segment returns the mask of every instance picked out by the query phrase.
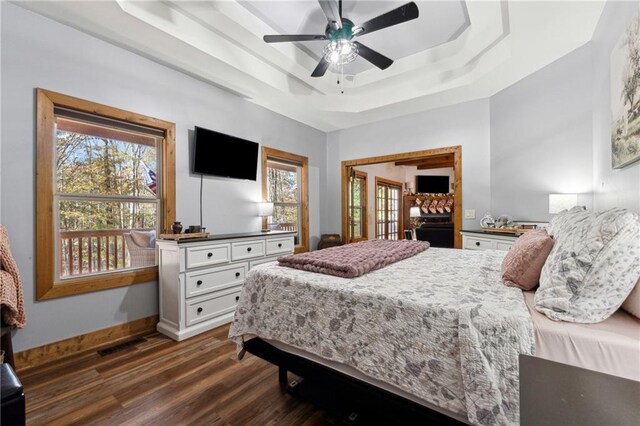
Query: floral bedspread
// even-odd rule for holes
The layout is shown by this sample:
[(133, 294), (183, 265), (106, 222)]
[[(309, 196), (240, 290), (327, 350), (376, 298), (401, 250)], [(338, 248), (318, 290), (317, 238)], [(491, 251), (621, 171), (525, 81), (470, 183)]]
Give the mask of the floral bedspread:
[(276, 340), (328, 359), (348, 365), (367, 375), (395, 386), (449, 411), (467, 416), (471, 424), (518, 424), (519, 417), (518, 354), (534, 354), (533, 329), (521, 290), (503, 285), (499, 274), (504, 252), (458, 250), (431, 248), (414, 256), (356, 278), (348, 279), (278, 266), (274, 263), (258, 266), (249, 273), (243, 288), (229, 335), (240, 345), (244, 336)]

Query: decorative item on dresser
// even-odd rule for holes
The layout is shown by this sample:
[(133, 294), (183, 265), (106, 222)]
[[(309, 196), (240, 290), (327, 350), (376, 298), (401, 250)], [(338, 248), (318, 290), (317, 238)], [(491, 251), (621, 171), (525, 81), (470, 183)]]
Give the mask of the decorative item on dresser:
[(270, 229), (268, 225), (268, 217), (273, 215), (274, 211), (274, 202), (259, 202), (258, 205), (258, 216), (263, 218), (263, 223), (262, 232), (269, 232)]
[(294, 231), (272, 231), (267, 234), (260, 232), (253, 233), (220, 235), (191, 241), (187, 240), (158, 240), (159, 256), (159, 267), (160, 301), (158, 331), (178, 341), (185, 339), (232, 321), (235, 308), (247, 272), (258, 264), (275, 261), (278, 256), (292, 253), (294, 248)]
[(182, 231), (183, 227), (180, 221), (175, 221), (172, 226), (172, 232), (175, 234), (180, 234)]

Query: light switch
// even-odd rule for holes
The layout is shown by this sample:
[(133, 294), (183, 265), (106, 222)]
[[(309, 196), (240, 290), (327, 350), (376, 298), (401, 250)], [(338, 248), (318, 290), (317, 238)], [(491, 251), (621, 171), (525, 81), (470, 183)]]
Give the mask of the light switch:
[(464, 219), (475, 219), (475, 209), (465, 209)]

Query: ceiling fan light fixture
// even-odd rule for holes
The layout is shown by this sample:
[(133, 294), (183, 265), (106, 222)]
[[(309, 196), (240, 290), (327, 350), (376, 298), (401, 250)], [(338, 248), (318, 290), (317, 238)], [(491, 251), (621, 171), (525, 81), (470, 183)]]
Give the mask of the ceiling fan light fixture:
[(352, 21), (342, 16), (342, 0), (317, 0), (327, 20), (324, 35), (300, 34), (264, 35), (264, 42), (271, 43), (325, 40), (331, 41), (324, 48), (322, 57), (313, 71), (310, 77), (322, 77), (330, 67), (339, 71), (342, 76), (344, 72), (343, 66), (353, 61), (359, 56), (382, 70), (386, 69), (393, 64), (393, 60), (357, 41), (351, 41), (354, 37), (367, 34), (393, 26), (418, 18), (419, 14), (417, 5), (412, 1), (358, 25), (354, 25)]
[(354, 43), (349, 40), (343, 39), (341, 40), (333, 41), (326, 45), (323, 50), (323, 57), (328, 62), (335, 65), (343, 65), (354, 61), (358, 55), (358, 49), (355, 43)]

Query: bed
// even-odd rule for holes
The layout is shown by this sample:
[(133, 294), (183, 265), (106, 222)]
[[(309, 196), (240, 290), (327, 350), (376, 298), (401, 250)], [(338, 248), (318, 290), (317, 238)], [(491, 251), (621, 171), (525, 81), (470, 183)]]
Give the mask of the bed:
[[(395, 393), (468, 423), (483, 425), (520, 423), (520, 391), (519, 360), (545, 359), (597, 371), (639, 384), (640, 346), (639, 300), (632, 296), (640, 273), (640, 219), (636, 213), (617, 208), (592, 213), (579, 206), (554, 216), (547, 230), (534, 230), (519, 238), (508, 253), (493, 250), (477, 251), (428, 248), (425, 242), (375, 240), (278, 259), (280, 263), (261, 266), (250, 272), (245, 282), (229, 336), (245, 349), (260, 352), (259, 342), (278, 356), (274, 360), (294, 360), (324, 368), (314, 373), (342, 371), (343, 376)], [(636, 317), (617, 311), (621, 304)], [(521, 291), (539, 285), (535, 295)]]
[(505, 253), (500, 251), (474, 251), (431, 248), (425, 251), (359, 277), (349, 279), (283, 267), (275, 263), (260, 265), (250, 272), (241, 295), (229, 336), (240, 345), (256, 338), (281, 352), (319, 365), (400, 396), (465, 423), (478, 424), (515, 424), (519, 423), (518, 360), (520, 354), (531, 355), (640, 381), (640, 320), (621, 311), (600, 324), (576, 324), (553, 321), (533, 309), (533, 293), (503, 285), (499, 272)]
[(348, 279), (283, 267), (274, 263), (261, 265), (250, 272), (242, 291), (229, 336), (240, 344), (256, 336), (280, 349), (309, 359), (399, 394), (458, 419), (476, 424), (513, 424), (518, 422), (518, 355), (534, 353), (534, 329), (521, 290), (503, 286), (500, 277), (500, 267), (504, 253), (497, 251), (473, 251), (431, 248), (416, 255), (355, 278)]

